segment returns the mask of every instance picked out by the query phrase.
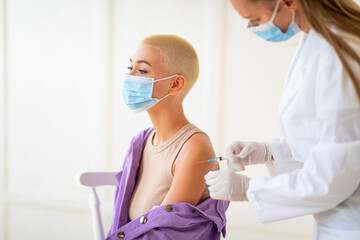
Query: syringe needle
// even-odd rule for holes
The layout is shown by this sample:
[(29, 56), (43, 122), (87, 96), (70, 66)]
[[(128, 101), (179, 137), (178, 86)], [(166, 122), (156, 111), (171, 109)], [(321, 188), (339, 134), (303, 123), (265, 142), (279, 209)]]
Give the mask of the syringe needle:
[(204, 163), (215, 162), (219, 162), (224, 160), (228, 160), (228, 158), (220, 156), (218, 157), (204, 161), (198, 162), (200, 163)]

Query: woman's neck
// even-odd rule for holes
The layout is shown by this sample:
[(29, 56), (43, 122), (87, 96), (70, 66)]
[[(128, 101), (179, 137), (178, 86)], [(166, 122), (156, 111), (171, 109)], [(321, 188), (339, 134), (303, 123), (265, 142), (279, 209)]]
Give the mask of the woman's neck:
[(305, 17), (300, 14), (299, 11), (297, 11), (295, 17), (295, 21), (296, 23), (300, 28), (303, 32), (308, 34), (311, 28), (305, 20)]
[(156, 146), (163, 143), (170, 138), (185, 125), (189, 124), (189, 122), (185, 116), (182, 105), (178, 105), (177, 107), (171, 106), (172, 107), (162, 108), (160, 112), (160, 110), (148, 111), (148, 112), (156, 133), (152, 143)]

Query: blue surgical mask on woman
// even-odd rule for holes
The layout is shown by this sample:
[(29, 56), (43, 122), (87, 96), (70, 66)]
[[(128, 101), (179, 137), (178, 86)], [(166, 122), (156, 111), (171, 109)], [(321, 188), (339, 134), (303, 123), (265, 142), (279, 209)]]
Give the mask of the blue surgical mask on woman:
[(140, 76), (130, 75), (125, 75), (123, 85), (122, 93), (125, 103), (132, 111), (137, 113), (142, 112), (150, 108), (156, 104), (170, 95), (170, 93), (159, 99), (155, 98), (152, 98), (154, 81), (155, 82), (166, 80), (171, 78), (177, 76), (177, 74), (165, 78), (154, 80), (154, 78), (149, 78)]
[(280, 28), (276, 26), (273, 22), (274, 20), (280, 4), (280, 1), (278, 1), (272, 16), (269, 22), (267, 22), (258, 26), (251, 27), (249, 23), (248, 28), (250, 30), (260, 37), (268, 41), (274, 42), (278, 42), (285, 41), (296, 35), (297, 33), (301, 31), (301, 30), (294, 20), (295, 16), (294, 12), (292, 16), (292, 21), (288, 28), (286, 33), (283, 33)]

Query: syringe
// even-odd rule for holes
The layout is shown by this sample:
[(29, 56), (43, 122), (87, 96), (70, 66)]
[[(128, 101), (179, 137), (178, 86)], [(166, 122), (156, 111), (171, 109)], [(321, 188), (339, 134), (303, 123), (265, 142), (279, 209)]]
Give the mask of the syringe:
[(221, 161), (228, 160), (228, 158), (223, 156), (218, 156), (220, 157), (215, 157), (215, 158), (204, 161), (198, 162), (200, 163), (215, 162), (220, 162)]

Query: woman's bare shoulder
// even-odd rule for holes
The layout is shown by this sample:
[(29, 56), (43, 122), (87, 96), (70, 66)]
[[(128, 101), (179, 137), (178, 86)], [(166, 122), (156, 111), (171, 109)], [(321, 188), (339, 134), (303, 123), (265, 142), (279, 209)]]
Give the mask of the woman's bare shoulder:
[(191, 136), (184, 144), (180, 152), (178, 157), (177, 162), (187, 162), (184, 164), (195, 164), (199, 168), (204, 168), (208, 170), (214, 168), (214, 164), (199, 164), (199, 163), (210, 159), (215, 157), (215, 152), (210, 139), (205, 133), (200, 132)]

